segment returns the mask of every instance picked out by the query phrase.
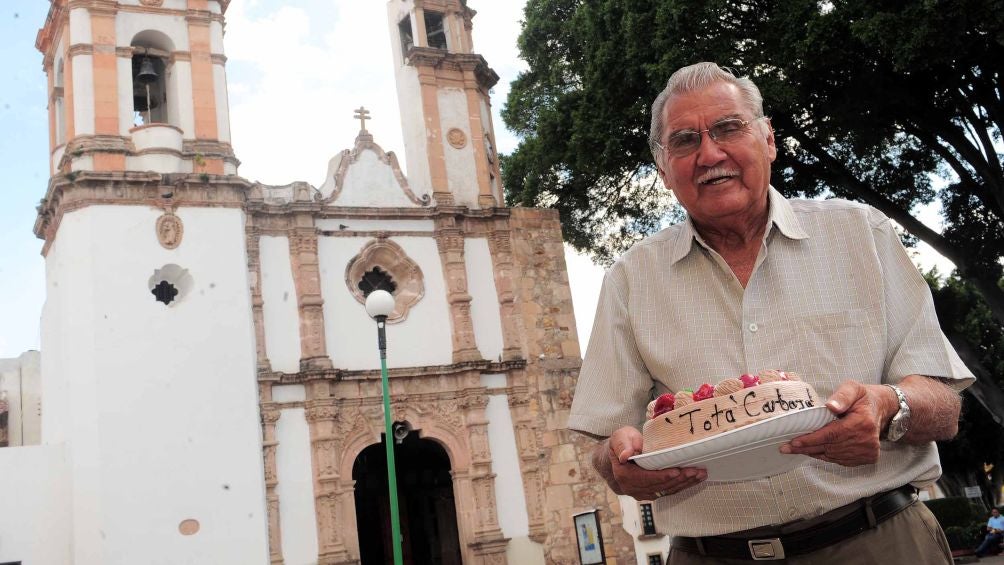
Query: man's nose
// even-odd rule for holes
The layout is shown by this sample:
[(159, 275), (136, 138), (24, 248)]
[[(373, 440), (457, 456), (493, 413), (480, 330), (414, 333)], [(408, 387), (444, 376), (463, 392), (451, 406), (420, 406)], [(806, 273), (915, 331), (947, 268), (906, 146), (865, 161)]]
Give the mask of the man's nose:
[(697, 164), (703, 166), (712, 166), (724, 160), (727, 156), (720, 146), (715, 140), (711, 138), (709, 132), (701, 132), (701, 139), (700, 144), (697, 150)]

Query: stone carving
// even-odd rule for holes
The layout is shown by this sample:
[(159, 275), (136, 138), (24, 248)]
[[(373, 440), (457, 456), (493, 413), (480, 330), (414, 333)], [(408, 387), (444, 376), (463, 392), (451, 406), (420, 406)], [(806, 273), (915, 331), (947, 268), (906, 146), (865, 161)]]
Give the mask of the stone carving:
[(158, 240), (163, 247), (167, 249), (174, 249), (178, 247), (182, 240), (184, 228), (181, 220), (172, 211), (168, 211), (157, 220), (156, 229)]
[(144, 6), (155, 7), (159, 7), (163, 5), (164, 0), (140, 0), (140, 4)]
[(365, 298), (359, 284), (365, 274), (376, 267), (388, 274), (397, 286), (394, 311), (388, 319), (386, 323), (398, 323), (405, 320), (411, 307), (424, 297), (424, 277), (421, 269), (416, 262), (409, 258), (401, 247), (389, 239), (378, 238), (365, 245), (358, 255), (347, 264), (345, 275), (345, 281), (350, 292), (360, 304), (365, 304)]
[(447, 140), (451, 146), (457, 149), (463, 149), (467, 144), (467, 137), (464, 131), (458, 128), (451, 128), (447, 134)]

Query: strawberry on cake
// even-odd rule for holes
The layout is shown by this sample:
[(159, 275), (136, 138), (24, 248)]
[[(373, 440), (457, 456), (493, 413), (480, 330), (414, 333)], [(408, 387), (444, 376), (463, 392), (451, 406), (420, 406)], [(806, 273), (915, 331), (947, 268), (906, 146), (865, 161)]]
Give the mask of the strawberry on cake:
[(765, 370), (756, 375), (745, 374), (737, 378), (728, 378), (715, 385), (703, 384), (696, 391), (686, 390), (661, 395), (649, 404), (643, 429), (643, 452), (647, 453), (680, 446), (771, 418), (819, 405), (819, 397), (811, 385), (802, 381), (797, 374), (778, 370)]

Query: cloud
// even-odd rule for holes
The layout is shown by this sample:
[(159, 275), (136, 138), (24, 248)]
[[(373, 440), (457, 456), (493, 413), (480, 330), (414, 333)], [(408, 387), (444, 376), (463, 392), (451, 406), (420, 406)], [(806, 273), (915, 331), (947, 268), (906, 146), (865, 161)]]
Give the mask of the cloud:
[[(352, 145), (360, 125), (353, 117), (354, 109), (364, 105), (373, 115), (366, 127), (385, 150), (396, 152), (406, 169), (386, 3), (378, 0), (339, 0), (309, 4), (262, 0), (252, 4), (234, 3), (228, 13), (226, 44), (233, 145), (241, 164), (241, 176), (271, 184), (284, 184), (299, 180), (321, 185), (329, 158)], [(515, 146), (515, 138), (506, 131), (498, 114), (509, 86), (521, 66), (515, 46), (523, 2), (470, 1), (471, 7), (479, 11), (474, 28), (475, 47), (502, 77), (493, 94), (494, 122), (499, 149), (507, 152)]]

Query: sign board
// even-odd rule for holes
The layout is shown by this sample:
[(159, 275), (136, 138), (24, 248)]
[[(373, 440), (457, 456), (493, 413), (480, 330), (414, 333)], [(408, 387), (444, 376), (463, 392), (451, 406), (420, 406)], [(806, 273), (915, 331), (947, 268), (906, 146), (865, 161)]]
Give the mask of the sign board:
[(981, 488), (978, 486), (970, 486), (965, 488), (965, 496), (968, 498), (981, 498), (982, 494)]
[(579, 549), (580, 565), (600, 565), (606, 563), (597, 511), (591, 510), (573, 516)]

